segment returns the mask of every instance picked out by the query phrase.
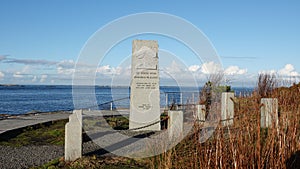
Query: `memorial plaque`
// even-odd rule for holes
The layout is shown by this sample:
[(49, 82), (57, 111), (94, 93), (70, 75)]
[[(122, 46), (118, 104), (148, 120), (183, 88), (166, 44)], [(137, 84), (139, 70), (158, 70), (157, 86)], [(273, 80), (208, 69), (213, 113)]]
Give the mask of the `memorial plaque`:
[(130, 106), (129, 129), (146, 130), (160, 130), (160, 97), (159, 82), (158, 59), (158, 45), (157, 41), (147, 40), (134, 40), (132, 45), (131, 81)]

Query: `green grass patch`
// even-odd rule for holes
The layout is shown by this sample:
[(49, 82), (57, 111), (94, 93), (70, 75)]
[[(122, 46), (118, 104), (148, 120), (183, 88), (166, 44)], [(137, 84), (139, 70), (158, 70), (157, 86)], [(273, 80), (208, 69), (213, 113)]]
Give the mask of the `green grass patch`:
[(129, 122), (128, 118), (121, 116), (117, 116), (113, 117), (109, 117), (105, 118), (108, 124), (115, 130), (125, 130), (129, 129)]
[(37, 145), (63, 145), (64, 143), (65, 124), (69, 121), (67, 120), (59, 120), (61, 121), (47, 122), (49, 123), (40, 124), (13, 131), (0, 135), (0, 145), (15, 146)]

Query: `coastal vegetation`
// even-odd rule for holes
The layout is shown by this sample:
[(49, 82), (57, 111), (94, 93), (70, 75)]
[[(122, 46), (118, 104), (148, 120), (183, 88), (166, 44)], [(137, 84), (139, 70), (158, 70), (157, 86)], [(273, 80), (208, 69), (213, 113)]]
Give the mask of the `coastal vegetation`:
[[(210, 139), (203, 143), (199, 142), (199, 132), (203, 130), (201, 125), (196, 124), (194, 129), (195, 133), (187, 137), (179, 144), (174, 148), (160, 155), (154, 157), (150, 160), (152, 168), (300, 168), (300, 130), (300, 84), (295, 84), (290, 87), (277, 87), (281, 86), (277, 80), (274, 76), (261, 74), (259, 78), (257, 87), (251, 96), (241, 96), (235, 99), (235, 106), (234, 125), (225, 127), (219, 124), (215, 130), (213, 135)], [(279, 113), (278, 111), (279, 121), (277, 126), (275, 120), (270, 128), (261, 128), (260, 121), (260, 112), (261, 106), (260, 99), (265, 97), (278, 98)]]
[[(130, 159), (123, 157), (107, 157), (92, 155), (85, 156), (73, 162), (65, 162), (62, 158), (56, 159), (38, 168), (300, 168), (300, 84), (294, 84), (289, 87), (278, 87), (281, 86), (274, 76), (266, 75), (260, 75), (258, 82), (257, 87), (251, 96), (240, 96), (234, 99), (234, 105), (235, 112), (233, 125), (224, 127), (220, 123), (216, 128), (213, 135), (205, 142), (199, 142), (199, 132), (203, 131), (203, 126), (195, 122), (194, 131), (172, 149), (153, 157), (142, 159)], [(15, 136), (11, 135), (1, 139), (0, 145), (21, 146), (32, 144), (39, 145), (46, 144), (63, 145), (64, 135), (64, 126), (67, 121), (59, 121), (48, 124), (43, 124), (38, 126), (25, 128), (18, 132)], [(278, 114), (279, 119), (278, 126), (274, 121), (271, 127), (267, 128), (262, 128), (260, 124), (260, 112), (261, 106), (260, 99), (265, 97), (277, 98), (279, 107)], [(128, 129), (128, 119), (123, 117), (109, 117), (105, 119), (114, 129), (121, 130)]]

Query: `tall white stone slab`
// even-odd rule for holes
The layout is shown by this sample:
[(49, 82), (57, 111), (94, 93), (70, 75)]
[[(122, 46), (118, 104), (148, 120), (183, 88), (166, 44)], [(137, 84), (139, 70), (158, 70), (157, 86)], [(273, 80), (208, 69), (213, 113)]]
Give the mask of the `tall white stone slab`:
[(221, 117), (222, 125), (224, 126), (233, 125), (234, 111), (234, 103), (232, 99), (234, 99), (234, 93), (232, 92), (224, 92), (222, 93), (221, 112)]
[(169, 117), (168, 122), (168, 126), (169, 138), (171, 141), (175, 141), (176, 140), (181, 139), (181, 138), (183, 134), (183, 111), (169, 111), (168, 113)]
[(205, 105), (197, 105), (196, 118), (197, 121), (199, 121), (199, 123), (204, 123), (206, 119), (205, 120), (206, 109)]
[(72, 114), (69, 116), (69, 122), (66, 124), (65, 129), (65, 160), (68, 161), (73, 161), (79, 158), (81, 158), (82, 154), (82, 110), (74, 110)]
[(261, 126), (262, 128), (271, 127), (273, 122), (275, 122), (275, 125), (278, 125), (278, 99), (276, 98), (262, 98), (261, 101), (262, 106), (261, 109)]
[[(142, 128), (138, 130), (151, 130), (156, 131), (161, 129), (160, 122), (160, 104), (159, 76), (158, 65), (158, 45), (157, 41), (147, 40), (134, 40), (132, 44), (132, 56), (131, 79), (130, 107), (129, 129)], [(148, 127), (143, 128), (147, 125)]]

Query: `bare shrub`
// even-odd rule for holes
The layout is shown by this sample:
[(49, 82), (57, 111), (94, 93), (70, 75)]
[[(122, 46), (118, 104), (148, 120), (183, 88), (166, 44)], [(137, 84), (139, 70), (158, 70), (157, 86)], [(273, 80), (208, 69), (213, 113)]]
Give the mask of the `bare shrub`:
[(220, 102), (221, 98), (221, 96), (220, 91), (217, 90), (221, 83), (224, 77), (224, 74), (221, 72), (217, 72), (219, 73), (211, 74), (208, 77), (208, 83), (207, 81), (200, 92), (199, 104), (205, 105), (206, 109), (206, 116), (207, 116), (211, 108), (212, 101), (216, 102)]
[(258, 95), (262, 98), (264, 98), (271, 97), (273, 90), (276, 86), (277, 82), (276, 80), (276, 76), (273, 74), (259, 74), (258, 79), (257, 86), (257, 90), (256, 88)]

